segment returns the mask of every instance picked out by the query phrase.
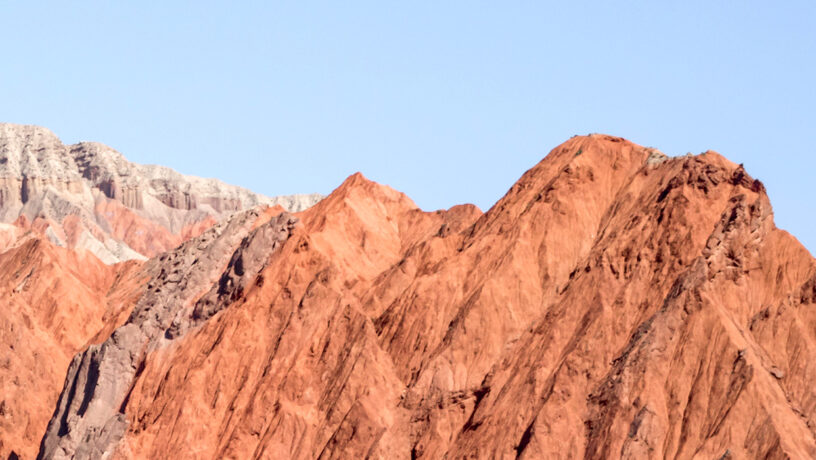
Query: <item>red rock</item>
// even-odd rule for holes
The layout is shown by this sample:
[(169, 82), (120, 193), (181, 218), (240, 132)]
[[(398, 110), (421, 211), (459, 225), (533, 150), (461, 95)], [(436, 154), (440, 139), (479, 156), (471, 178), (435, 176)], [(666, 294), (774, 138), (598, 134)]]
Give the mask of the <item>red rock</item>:
[[(55, 458), (110, 455), (114, 458), (618, 458), (816, 458), (816, 262), (792, 236), (774, 227), (770, 204), (762, 184), (715, 152), (670, 159), (618, 137), (591, 135), (569, 139), (528, 172), (486, 214), (469, 205), (431, 213), (420, 211), (407, 196), (355, 174), (316, 206), (293, 216), (268, 208), (217, 225), (128, 274), (127, 289), (116, 289), (118, 311), (87, 327), (100, 331), (74, 360), (58, 402), (54, 388), (45, 417), (53, 415), (40, 454)], [(26, 438), (8, 437), (2, 448), (33, 451)]]
[(8, 458), (13, 451), (22, 459), (35, 458), (39, 444), (57, 401), (71, 357), (81, 350), (110, 323), (112, 329), (117, 320), (117, 305), (131, 303), (130, 297), (140, 289), (138, 277), (134, 276), (139, 263), (133, 261), (113, 266), (105, 265), (89, 252), (66, 250), (30, 234), (18, 238), (10, 249), (0, 255), (0, 410), (0, 457)]

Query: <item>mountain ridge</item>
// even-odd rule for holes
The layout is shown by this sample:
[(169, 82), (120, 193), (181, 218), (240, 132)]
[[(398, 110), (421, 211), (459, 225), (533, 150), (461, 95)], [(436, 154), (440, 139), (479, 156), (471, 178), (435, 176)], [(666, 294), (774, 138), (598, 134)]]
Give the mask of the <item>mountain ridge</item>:
[[(108, 263), (131, 259), (143, 259), (175, 247), (189, 236), (234, 212), (260, 205), (279, 205), (296, 213), (321, 199), (319, 194), (286, 196), (270, 198), (214, 179), (203, 179), (178, 173), (167, 167), (131, 163), (118, 151), (99, 143), (89, 141), (65, 146), (54, 133), (43, 127), (0, 123), (0, 221), (11, 224), (23, 215), (29, 222), (45, 220), (41, 226), (46, 236), (56, 244), (87, 249)], [(69, 218), (80, 219), (74, 234), (66, 234), (64, 221)]]
[[(774, 227), (772, 208), (763, 184), (716, 152), (670, 158), (616, 136), (594, 135), (568, 139), (529, 170), (485, 213), (470, 204), (424, 213), (404, 194), (355, 174), (312, 208), (291, 215), (270, 207), (246, 211), (195, 236), (174, 251), (129, 266), (118, 289), (104, 288), (116, 298), (103, 328), (74, 357), (62, 389), (44, 379), (36, 386), (56, 404), (48, 426), (29, 430), (29, 438), (0, 439), (0, 456), (12, 449), (33, 456), (32, 433), (41, 430), (40, 458), (157, 458), (171, 455), (198, 458), (709, 458), (810, 458), (816, 453), (816, 261), (793, 236)], [(13, 290), (25, 270), (7, 284)]]

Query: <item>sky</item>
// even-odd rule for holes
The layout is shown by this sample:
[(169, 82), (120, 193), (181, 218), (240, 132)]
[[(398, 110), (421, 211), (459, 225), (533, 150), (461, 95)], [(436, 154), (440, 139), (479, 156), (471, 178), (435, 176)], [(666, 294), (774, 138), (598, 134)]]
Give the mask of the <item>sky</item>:
[(766, 184), (778, 226), (791, 232), (813, 252), (816, 248), (816, 221), (814, 136), (816, 121), (816, 1), (698, 1), (467, 2), (457, 1), (208, 2), (0, 1), (0, 121), (47, 126), (67, 144), (89, 139), (111, 145), (134, 162), (166, 165), (186, 174), (217, 178), (269, 195), (317, 192), (327, 194), (355, 171), (408, 194), (422, 209), (433, 210), (471, 201), (486, 211), (528, 169), (571, 135), (598, 132), (618, 135), (672, 155), (717, 150)]

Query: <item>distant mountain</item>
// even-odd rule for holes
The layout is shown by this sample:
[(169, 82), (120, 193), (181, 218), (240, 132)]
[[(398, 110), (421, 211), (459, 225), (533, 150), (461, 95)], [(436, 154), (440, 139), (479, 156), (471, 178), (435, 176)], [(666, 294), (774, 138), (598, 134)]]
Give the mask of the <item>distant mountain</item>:
[(237, 211), (261, 205), (280, 205), (293, 213), (308, 208), (320, 199), (321, 195), (297, 195), (269, 198), (217, 180), (185, 176), (165, 167), (130, 163), (118, 152), (100, 143), (86, 142), (66, 146), (50, 131), (41, 127), (0, 123), (0, 222), (39, 232), (57, 245), (90, 250), (107, 264), (132, 259), (146, 259), (179, 245), (183, 241)]

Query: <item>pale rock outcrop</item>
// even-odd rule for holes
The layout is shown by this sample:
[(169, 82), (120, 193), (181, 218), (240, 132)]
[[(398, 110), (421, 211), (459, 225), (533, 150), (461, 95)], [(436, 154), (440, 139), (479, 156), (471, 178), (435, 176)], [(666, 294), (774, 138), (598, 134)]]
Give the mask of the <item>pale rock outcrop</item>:
[[(0, 222), (11, 223), (24, 215), (29, 222), (41, 221), (40, 229), (55, 228), (48, 236), (55, 244), (89, 250), (108, 263), (131, 259), (146, 259), (176, 246), (211, 223), (222, 220), (235, 212), (262, 205), (279, 205), (292, 212), (302, 211), (322, 199), (319, 194), (283, 196), (269, 198), (217, 180), (186, 176), (162, 166), (133, 164), (112, 148), (91, 141), (66, 146), (50, 131), (42, 127), (1, 123), (0, 128)], [(66, 236), (65, 219), (73, 216), (77, 217), (79, 229)]]

